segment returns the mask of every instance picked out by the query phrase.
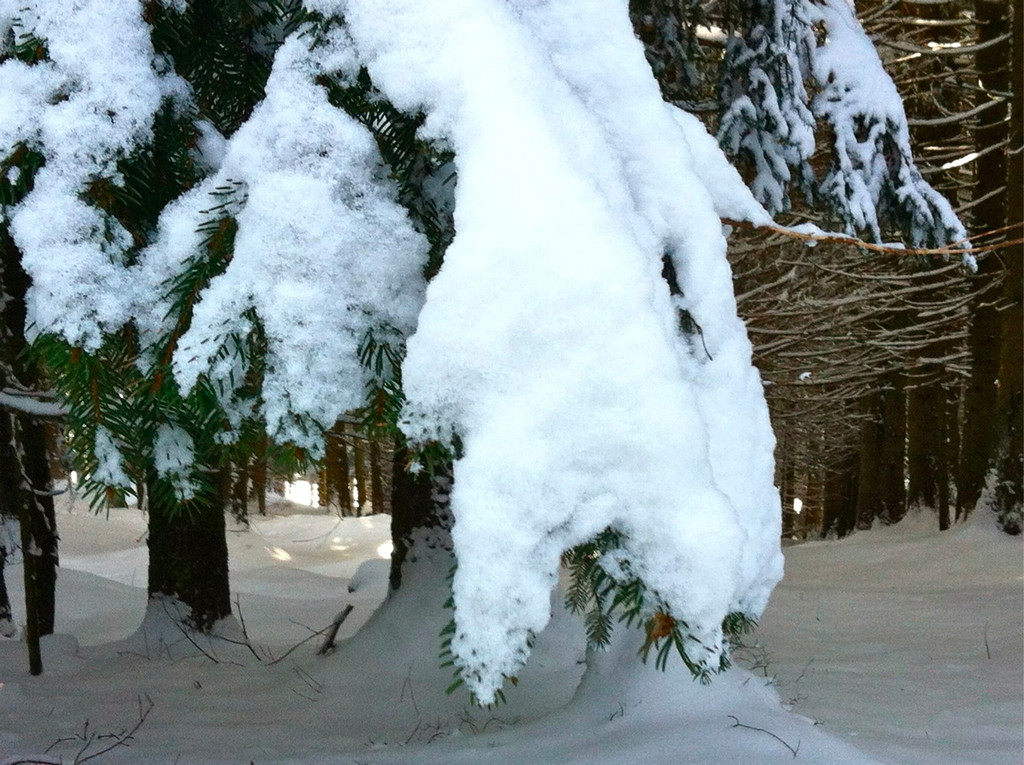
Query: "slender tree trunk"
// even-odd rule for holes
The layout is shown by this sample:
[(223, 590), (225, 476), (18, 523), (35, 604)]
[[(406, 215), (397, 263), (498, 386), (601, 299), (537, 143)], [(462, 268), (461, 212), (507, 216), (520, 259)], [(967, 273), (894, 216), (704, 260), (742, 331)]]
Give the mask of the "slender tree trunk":
[(7, 637), (13, 637), (16, 633), (16, 628), (14, 624), (11, 604), (5, 578), (5, 568), (8, 555), (8, 550), (3, 540), (0, 540), (0, 636)]
[(956, 431), (958, 404), (955, 386), (950, 386), (945, 389), (942, 403), (943, 409), (941, 433), (943, 448), (940, 453), (938, 496), (937, 494), (939, 529), (944, 531), (949, 529), (951, 525), (950, 510), (951, 503), (950, 492), (951, 479), (953, 475), (953, 461), (957, 453), (954, 443), (953, 435)]
[(393, 457), (393, 482), (391, 528), (393, 547), (389, 580), (391, 589), (396, 591), (402, 584), (402, 567), (413, 544), (412, 535), (415, 529), (429, 524), (433, 515), (432, 486), (430, 478), (426, 471), (412, 473), (407, 470), (409, 451), (404, 448), (396, 448)]
[(372, 512), (375, 514), (383, 514), (385, 509), (382, 473), (382, 453), (379, 442), (371, 439), (369, 451), (371, 482), (371, 492), (370, 496)]
[(920, 508), (939, 509), (939, 498), (942, 484), (948, 480), (942, 469), (947, 462), (945, 438), (946, 392), (940, 383), (941, 371), (936, 369), (930, 377), (908, 391), (907, 402), (907, 470), (908, 474), (907, 503), (908, 508)]
[(879, 448), (880, 505), (878, 509), (879, 516), (885, 523), (892, 524), (902, 519), (906, 511), (905, 467), (906, 449), (906, 399), (902, 374), (892, 374), (881, 395), (881, 426)]
[(859, 456), (856, 451), (852, 451), (838, 464), (826, 469), (823, 491), (823, 511), (822, 536), (834, 534), (840, 538), (845, 536), (856, 528), (858, 484)]
[[(31, 674), (43, 672), (38, 638), (53, 633), (55, 618), (55, 589), (58, 561), (58, 540), (53, 502), (46, 434), (42, 424), (34, 417), (14, 411), (0, 411), (0, 515), (17, 518), (19, 522), (25, 583), (26, 631)], [(39, 377), (37, 371), (25, 358), (25, 295), (30, 282), (21, 265), (20, 254), (4, 227), (0, 227), (0, 386), (33, 390), (38, 389)]]
[(240, 523), (248, 524), (249, 519), (248, 506), (250, 483), (249, 462), (250, 458), (246, 456), (237, 461), (233, 460), (230, 464), (231, 491), (230, 498), (230, 507), (233, 517)]
[(857, 528), (869, 529), (877, 518), (888, 524), (895, 523), (904, 516), (906, 504), (904, 481), (904, 471), (906, 424), (906, 406), (901, 374), (893, 372), (885, 377), (881, 389), (869, 397), (867, 403), (867, 416), (861, 430), (857, 502)]
[(49, 472), (41, 426), (25, 417), (2, 411), (0, 418), (0, 514), (18, 518), (22, 553), (26, 618), (25, 639), (29, 654), (30, 674), (37, 675), (43, 671), (39, 639), (53, 633), (55, 618), (55, 589), (57, 570), (57, 536), (53, 500), (50, 494)]
[(859, 442), (857, 480), (855, 511), (855, 528), (860, 529), (869, 529), (878, 513), (879, 501), (879, 464), (878, 446), (880, 425), (873, 395), (866, 403), (866, 416), (861, 425)]
[(266, 500), (268, 471), (267, 458), (267, 436), (262, 436), (257, 442), (256, 448), (252, 457), (250, 496), (256, 500), (259, 515), (266, 516)]
[(228, 556), (223, 506), (212, 497), (205, 497), (186, 503), (176, 502), (172, 490), (153, 475), (147, 485), (149, 521), (148, 532), (149, 566), (148, 595), (152, 599), (164, 596), (178, 600), (190, 610), (185, 620), (189, 626), (200, 631), (208, 631), (215, 622), (231, 614), (228, 572)]
[(393, 591), (401, 587), (404, 563), (413, 559), (416, 545), (423, 545), (433, 548), (441, 547), (451, 549), (450, 533), (452, 522), (449, 510), (449, 496), (452, 479), (450, 469), (431, 477), (425, 469), (409, 471), (410, 453), (403, 443), (397, 442), (394, 449), (392, 463), (391, 529), (393, 546), (390, 574), (390, 586)]
[(807, 480), (807, 490), (802, 512), (803, 522), (803, 538), (807, 538), (819, 535), (824, 529), (824, 483), (821, 468), (811, 459)]
[(368, 497), (368, 483), (366, 479), (365, 458), (365, 452), (360, 443), (360, 439), (356, 438), (353, 443), (353, 459), (354, 475), (357, 493), (356, 515), (360, 517), (363, 513), (363, 509)]

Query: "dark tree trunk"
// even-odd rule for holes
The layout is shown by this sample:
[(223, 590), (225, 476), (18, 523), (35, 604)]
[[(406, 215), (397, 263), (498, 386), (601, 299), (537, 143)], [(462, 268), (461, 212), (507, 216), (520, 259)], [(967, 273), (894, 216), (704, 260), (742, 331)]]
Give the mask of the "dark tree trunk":
[(794, 532), (796, 519), (794, 511), (795, 483), (796, 470), (795, 465), (797, 458), (795, 447), (793, 443), (792, 431), (787, 431), (783, 441), (776, 471), (776, 479), (779, 487), (782, 506), (782, 523), (781, 532), (782, 538), (790, 538)]
[(410, 453), (404, 445), (396, 444), (392, 462), (393, 470), (391, 508), (391, 531), (393, 546), (390, 573), (390, 588), (395, 591), (401, 586), (403, 565), (413, 553), (415, 545), (422, 544), (432, 547), (442, 546), (450, 548), (451, 519), (448, 510), (448, 497), (451, 481), (449, 470), (433, 477), (424, 469), (411, 473), (409, 469)]
[(249, 469), (250, 457), (246, 456), (230, 463), (231, 492), (230, 497), (230, 506), (233, 517), (240, 523), (248, 524), (249, 519), (248, 506), (248, 500), (250, 493), (250, 473)]
[(266, 499), (268, 470), (267, 459), (267, 438), (263, 435), (257, 442), (251, 464), (251, 473), (250, 496), (256, 500), (259, 515), (266, 516)]
[(823, 537), (834, 534), (838, 537), (844, 537), (856, 527), (856, 516), (859, 460), (857, 452), (851, 452), (840, 463), (826, 470), (823, 492)]
[[(996, 456), (999, 435), (995, 423), (1001, 350), (1002, 318), (997, 304), (1001, 295), (996, 286), (1006, 275), (1003, 260), (996, 252), (982, 257), (975, 283), (975, 298), (969, 339), (971, 356), (971, 382), (968, 390), (962, 459), (957, 504), (958, 516), (971, 511), (979, 498), (989, 466)], [(976, 204), (974, 208), (975, 228), (979, 233), (1003, 228), (1007, 219), (1007, 180), (1007, 151), (997, 150), (984, 153), (977, 159)], [(979, 105), (988, 104), (1010, 89), (1009, 64), (1012, 58), (1011, 43), (990, 45), (978, 51), (975, 58), (981, 89), (978, 95)], [(976, 150), (980, 150), (1008, 141), (1008, 111), (1006, 103), (997, 103), (979, 113), (975, 139)], [(1004, 0), (975, 0), (975, 13), (980, 44), (991, 41), (1005, 33), (1008, 27), (1009, 3)]]
[(862, 426), (859, 455), (860, 461), (857, 497), (857, 528), (869, 529), (877, 518), (888, 524), (895, 523), (904, 516), (906, 504), (904, 469), (906, 426), (906, 403), (901, 376), (897, 373), (891, 373), (883, 379), (883, 387), (867, 399), (867, 416)]
[(404, 448), (396, 448), (393, 457), (393, 482), (391, 526), (391, 533), (393, 545), (389, 583), (393, 591), (401, 586), (402, 568), (412, 544), (412, 533), (419, 527), (428, 524), (433, 513), (432, 490), (432, 483), (426, 471), (412, 473), (407, 470), (407, 463), (410, 457), (408, 450)]
[(361, 516), (368, 497), (368, 483), (366, 479), (365, 458), (365, 452), (358, 437), (353, 441), (353, 469), (355, 482), (357, 489), (357, 494), (358, 498), (355, 515)]
[(338, 500), (343, 516), (351, 516), (353, 509), (353, 503), (348, 444), (345, 435), (345, 427), (342, 423), (336, 440), (335, 467), (336, 477), (336, 487), (338, 494)]
[(946, 392), (939, 382), (943, 372), (936, 369), (931, 377), (908, 391), (907, 402), (907, 507), (939, 509), (941, 487), (948, 479), (942, 468), (946, 463)]
[[(17, 518), (20, 526), (26, 605), (26, 641), (29, 648), (31, 674), (42, 672), (38, 638), (53, 633), (55, 618), (55, 589), (58, 561), (58, 540), (53, 502), (46, 431), (38, 419), (20, 412), (0, 410), (0, 515)], [(25, 296), (30, 282), (21, 265), (19, 252), (5, 229), (0, 227), (0, 372), (0, 387), (33, 391), (39, 388), (39, 373), (25, 358), (26, 341), (24, 336)]]
[(821, 473), (821, 469), (812, 462), (807, 475), (807, 489), (802, 511), (803, 538), (819, 535), (824, 529), (824, 485)]
[(375, 514), (383, 514), (385, 510), (384, 493), (382, 473), (382, 453), (379, 442), (371, 439), (369, 451), (371, 480), (370, 481), (371, 487), (370, 496), (372, 512)]
[(881, 414), (879, 452), (880, 507), (877, 514), (886, 523), (892, 524), (902, 519), (906, 511), (905, 463), (906, 451), (906, 399), (902, 375), (894, 374), (882, 392), (880, 410)]
[(210, 496), (185, 503), (176, 501), (172, 490), (152, 476), (147, 486), (149, 521), (148, 529), (149, 573), (148, 594), (151, 599), (164, 596), (178, 600), (190, 610), (185, 619), (189, 627), (207, 632), (215, 622), (231, 614), (229, 588), (226, 531), (223, 506)]
[[(1005, 255), (1007, 279), (1004, 283), (1004, 310), (1002, 314), (1001, 352), (997, 406), (997, 421), (1000, 449), (996, 467), (999, 479), (996, 485), (995, 502), (1001, 525), (1009, 533), (1020, 534), (1024, 525), (1024, 447), (1022, 432), (1024, 413), (1024, 387), (1022, 367), (1024, 359), (1024, 248), (1019, 244), (1008, 249)], [(1024, 219), (1024, 120), (1021, 115), (1024, 104), (1024, 21), (1019, 2), (1013, 15), (1011, 48), (1013, 100), (1009, 130), (1010, 136), (1007, 181), (1007, 223), (1020, 224)], [(1018, 238), (1024, 233), (1019, 226), (1011, 232)]]
[(0, 540), (0, 636), (13, 637), (15, 633), (13, 621), (12, 609), (6, 584), (5, 575), (5, 569), (8, 552), (7, 548), (3, 540)]

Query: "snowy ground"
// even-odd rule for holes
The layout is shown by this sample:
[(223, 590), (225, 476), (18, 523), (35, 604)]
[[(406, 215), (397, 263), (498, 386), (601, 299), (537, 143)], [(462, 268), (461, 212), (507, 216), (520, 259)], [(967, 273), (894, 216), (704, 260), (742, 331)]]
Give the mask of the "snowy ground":
[[(703, 688), (678, 672), (636, 671), (629, 644), (602, 658), (581, 685), (581, 630), (573, 620), (558, 613), (504, 707), (471, 710), (463, 692), (444, 695), (451, 671), (438, 668), (438, 634), (445, 621), (442, 561), (424, 560), (401, 594), (374, 612), (386, 592), (388, 518), (339, 519), (280, 504), (272, 516), (229, 532), (233, 589), (251, 648), (224, 640), (189, 642), (154, 608), (144, 628), (146, 564), (143, 517), (134, 509), (96, 518), (78, 506), (61, 514), (62, 558), (58, 595), (58, 636), (46, 640), (44, 676), (30, 678), (23, 645), (0, 638), (0, 762), (78, 762), (116, 741), (107, 735), (131, 729), (152, 701), (152, 708), (130, 742), (91, 761), (98, 763), (194, 764), (441, 763), (738, 763), (903, 764), (1021, 763), (1022, 746), (1022, 544), (975, 522), (941, 535), (914, 518), (898, 527), (859, 534), (839, 543), (813, 543), (787, 548), (787, 573), (744, 657), (746, 665)], [(348, 603), (355, 607), (340, 634), (353, 637), (328, 657), (316, 657), (317, 638), (285, 652), (326, 624)], [(13, 601), (20, 606), (20, 566), (6, 571)], [(227, 638), (245, 639), (239, 622), (223, 627)]]

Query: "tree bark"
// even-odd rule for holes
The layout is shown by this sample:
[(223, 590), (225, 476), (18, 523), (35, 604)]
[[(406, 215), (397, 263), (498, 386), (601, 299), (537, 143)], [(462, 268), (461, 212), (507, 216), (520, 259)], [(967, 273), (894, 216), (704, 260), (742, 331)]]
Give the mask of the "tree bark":
[[(1007, 276), (1002, 258), (995, 252), (981, 257), (974, 284), (975, 294), (969, 340), (971, 355), (971, 381), (968, 391), (957, 507), (958, 516), (969, 513), (977, 502), (984, 484), (986, 473), (998, 450), (998, 430), (995, 426), (1002, 333), (1002, 318), (997, 304), (1000, 297), (997, 284)], [(981, 48), (974, 57), (981, 87), (978, 97), (979, 105), (997, 102), (979, 114), (974, 146), (979, 150), (1008, 141), (1008, 105), (998, 100), (1010, 87), (1008, 64), (1012, 57), (1011, 42)], [(977, 160), (976, 204), (974, 208), (975, 229), (980, 232), (991, 231), (1005, 226), (1007, 215), (1007, 154), (1004, 149), (983, 153)], [(974, 0), (979, 45), (994, 40), (1005, 33), (1008, 27), (1009, 3), (1005, 0)]]
[(8, 637), (12, 637), (16, 634), (16, 630), (13, 619), (11, 602), (10, 601), (5, 578), (5, 570), (8, 554), (8, 550), (3, 540), (0, 540), (0, 636)]
[(862, 426), (860, 443), (856, 519), (857, 528), (866, 529), (872, 526), (876, 518), (887, 524), (895, 523), (903, 517), (907, 505), (904, 484), (904, 470), (906, 423), (906, 406), (901, 374), (893, 372), (884, 377), (882, 387), (867, 399), (867, 416)]
[[(1022, 419), (1024, 415), (1024, 386), (1022, 366), (1024, 357), (1024, 248), (1019, 243), (1005, 252), (1006, 278), (1004, 285), (999, 383), (997, 402), (997, 423), (1000, 431), (995, 502), (1000, 524), (1008, 533), (1019, 534), (1024, 526), (1024, 446), (1022, 442)], [(1011, 47), (1012, 74), (1011, 81), (1013, 97), (1009, 127), (1009, 150), (1007, 180), (1007, 224), (1024, 223), (1024, 105), (1024, 21), (1019, 3), (1014, 12)], [(1012, 232), (1018, 239), (1024, 232), (1019, 226)]]
[(443, 547), (451, 550), (450, 532), (452, 524), (448, 507), (451, 478), (450, 466), (439, 474), (431, 476), (426, 469), (410, 470), (410, 452), (404, 444), (396, 443), (392, 461), (391, 530), (393, 546), (389, 581), (391, 590), (397, 590), (402, 584), (403, 565), (411, 559), (416, 545), (425, 545), (432, 548)]
[(153, 474), (147, 483), (149, 523), (148, 530), (149, 568), (148, 592), (150, 599), (166, 596), (178, 600), (190, 610), (185, 620), (188, 626), (199, 631), (208, 631), (216, 621), (231, 614), (228, 572), (228, 556), (224, 507), (211, 496), (203, 496), (186, 503), (177, 501), (171, 489)]
[(361, 516), (368, 497), (368, 483), (366, 479), (365, 458), (365, 451), (362, 447), (358, 438), (353, 443), (353, 469), (356, 488), (357, 499), (355, 511), (355, 515)]
[[(53, 633), (55, 618), (55, 589), (58, 562), (58, 539), (53, 502), (46, 433), (42, 424), (34, 417), (16, 411), (0, 411), (0, 515), (17, 518), (19, 522), (25, 583), (26, 631), (31, 674), (43, 672), (38, 638)], [(20, 253), (4, 227), (0, 229), (0, 387), (38, 390), (40, 378), (37, 370), (25, 358), (27, 343), (24, 336), (25, 300), (29, 280), (21, 265)]]
[(941, 466), (946, 463), (946, 429), (945, 425), (946, 405), (946, 392), (935, 377), (908, 390), (907, 403), (907, 508), (920, 508), (939, 509), (940, 485), (947, 480)]
[(375, 440), (371, 440), (369, 449), (371, 484), (370, 500), (373, 514), (383, 514), (385, 510), (383, 481), (382, 474), (382, 453), (379, 442)]
[(841, 538), (850, 533), (856, 526), (857, 493), (858, 484), (859, 456), (856, 451), (852, 451), (836, 465), (826, 470), (823, 492), (823, 511), (822, 536), (829, 536), (833, 534)]

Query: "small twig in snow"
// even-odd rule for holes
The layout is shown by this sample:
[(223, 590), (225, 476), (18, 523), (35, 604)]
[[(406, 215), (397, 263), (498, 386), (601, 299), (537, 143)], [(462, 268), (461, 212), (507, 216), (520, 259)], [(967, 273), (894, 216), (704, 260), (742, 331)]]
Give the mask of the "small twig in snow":
[(335, 641), (339, 628), (354, 608), (350, 603), (335, 617), (328, 630), (325, 638), (317, 652), (317, 655), (326, 655), (334, 651), (335, 645)]
[(419, 715), (420, 713), (415, 698), (411, 681), (411, 666), (410, 666), (402, 686), (400, 698), (400, 702), (404, 700), (406, 693), (407, 688), (409, 695), (413, 710)]
[(772, 737), (781, 743), (792, 753), (795, 759), (798, 753), (801, 743), (799, 739), (796, 748), (793, 747), (779, 736), (765, 729), (741, 723), (737, 717), (733, 715), (727, 715), (734, 721), (733, 728), (741, 728), (764, 733)]
[(814, 661), (815, 659), (812, 657), (805, 665), (801, 672), (794, 681), (794, 684), (798, 683), (805, 675), (810, 666)]
[(268, 665), (274, 665), (279, 663), (289, 656), (293, 652), (300, 647), (314, 638), (324, 633), (329, 629), (331, 625), (329, 625), (315, 632), (314, 632), (292, 647), (281, 656), (268, 663)]
[(260, 656), (252, 645), (251, 639), (248, 634), (247, 629), (241, 609), (239, 595), (236, 593), (235, 600), (236, 611), (237, 613), (240, 626), (244, 639), (244, 644), (257, 659), (257, 660), (262, 662), (263, 658)]
[[(89, 731), (89, 720), (84, 722), (82, 734), (58, 739), (46, 749), (46, 752), (58, 745), (72, 741), (81, 741), (82, 745), (73, 760), (72, 765), (82, 765), (90, 760), (101, 756), (119, 747), (129, 747), (134, 736), (145, 722), (155, 705), (149, 695), (138, 697), (139, 719), (131, 729), (119, 733), (99, 734)], [(0, 761), (0, 765), (60, 765), (64, 762), (63, 758), (57, 759), (45, 758), (23, 758)], [(106, 740), (113, 741), (106, 746), (91, 753), (88, 752), (95, 744)]]

